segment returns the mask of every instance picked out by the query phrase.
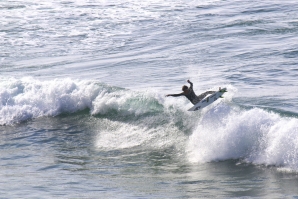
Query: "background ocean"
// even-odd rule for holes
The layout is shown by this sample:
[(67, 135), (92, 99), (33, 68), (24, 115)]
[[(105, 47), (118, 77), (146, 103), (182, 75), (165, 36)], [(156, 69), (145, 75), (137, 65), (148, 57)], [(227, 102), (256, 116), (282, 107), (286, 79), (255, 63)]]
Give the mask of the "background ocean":
[[(31, 1), (27, 0), (1, 0), (0, 8), (0, 198), (208, 198), (298, 198), (298, 91), (297, 87), (298, 65), (298, 2), (294, 0), (259, 1), (255, 0), (148, 0), (144, 1), (64, 0)], [(229, 92), (224, 94), (224, 98), (201, 111), (193, 112), (186, 111), (192, 106), (186, 98), (164, 98), (166, 94), (179, 92), (189, 78), (193, 83), (196, 94), (226, 86)]]

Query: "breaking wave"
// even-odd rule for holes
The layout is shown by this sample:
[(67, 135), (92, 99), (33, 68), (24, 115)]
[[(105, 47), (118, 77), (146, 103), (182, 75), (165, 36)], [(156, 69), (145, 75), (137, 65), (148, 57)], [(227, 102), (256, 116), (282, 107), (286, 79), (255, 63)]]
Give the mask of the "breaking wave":
[(232, 102), (233, 93), (236, 89), (230, 86), (224, 100), (215, 103), (202, 111), (194, 112), (187, 112), (189, 104), (184, 98), (166, 98), (157, 93), (132, 91), (95, 82), (69, 79), (60, 79), (48, 81), (43, 81), (30, 78), (8, 79), (0, 84), (0, 125), (12, 125), (40, 117), (53, 117), (63, 114), (73, 114), (86, 109), (91, 117), (98, 118), (97, 123), (99, 131), (95, 145), (102, 150), (119, 150), (140, 147), (162, 148), (174, 147), (176, 152), (192, 163), (201, 163), (234, 159), (251, 164), (276, 166), (283, 170), (298, 171), (298, 120), (296, 115), (283, 116), (275, 111), (269, 111), (259, 108), (243, 108)]
[(191, 162), (201, 162), (220, 161), (230, 159), (239, 159), (244, 162), (252, 163), (258, 165), (274, 166), (286, 168), (298, 171), (298, 119), (295, 117), (282, 117), (276, 113), (263, 110), (259, 108), (253, 108), (248, 110), (244, 110), (237, 107), (225, 106), (223, 103), (212, 109), (201, 118), (200, 121), (190, 137), (187, 145), (188, 157)]

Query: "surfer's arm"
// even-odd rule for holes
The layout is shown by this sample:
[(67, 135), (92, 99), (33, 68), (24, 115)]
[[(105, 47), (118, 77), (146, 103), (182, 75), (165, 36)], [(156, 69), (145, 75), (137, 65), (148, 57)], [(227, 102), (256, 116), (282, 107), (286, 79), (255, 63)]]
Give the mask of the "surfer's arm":
[(186, 81), (190, 84), (190, 88), (193, 89), (193, 83), (189, 80)]
[(166, 95), (166, 97), (170, 96), (175, 97), (184, 96), (184, 93), (179, 93), (181, 94), (170, 94)]

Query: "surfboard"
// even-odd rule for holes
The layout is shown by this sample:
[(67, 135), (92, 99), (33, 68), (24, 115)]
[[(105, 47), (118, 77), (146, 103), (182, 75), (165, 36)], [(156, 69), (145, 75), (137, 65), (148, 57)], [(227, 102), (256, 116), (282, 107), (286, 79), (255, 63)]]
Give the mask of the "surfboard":
[(222, 98), (222, 96), (226, 91), (227, 93), (227, 89), (225, 88), (222, 89), (212, 94), (208, 95), (202, 100), (196, 104), (191, 108), (187, 111), (196, 111), (201, 109), (211, 104), (217, 100), (217, 99)]

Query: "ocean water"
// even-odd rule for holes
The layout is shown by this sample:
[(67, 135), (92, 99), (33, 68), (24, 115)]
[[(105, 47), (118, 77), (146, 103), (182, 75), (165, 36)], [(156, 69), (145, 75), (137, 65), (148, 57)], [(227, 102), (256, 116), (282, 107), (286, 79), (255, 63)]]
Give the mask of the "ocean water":
[[(297, 93), (298, 59), (298, 2), (293, 0), (258, 1), (254, 0), (179, 0), (114, 1), (96, 0), (39, 1), (19, 0), (6, 0), (0, 2), (0, 198), (182, 198), (298, 198), (298, 97)], [(170, 93), (178, 93), (189, 78), (193, 83), (196, 94), (209, 90), (215, 90), (225, 86), (228, 90), (224, 97), (201, 111), (193, 112), (186, 111), (193, 105), (185, 98), (164, 97)]]

